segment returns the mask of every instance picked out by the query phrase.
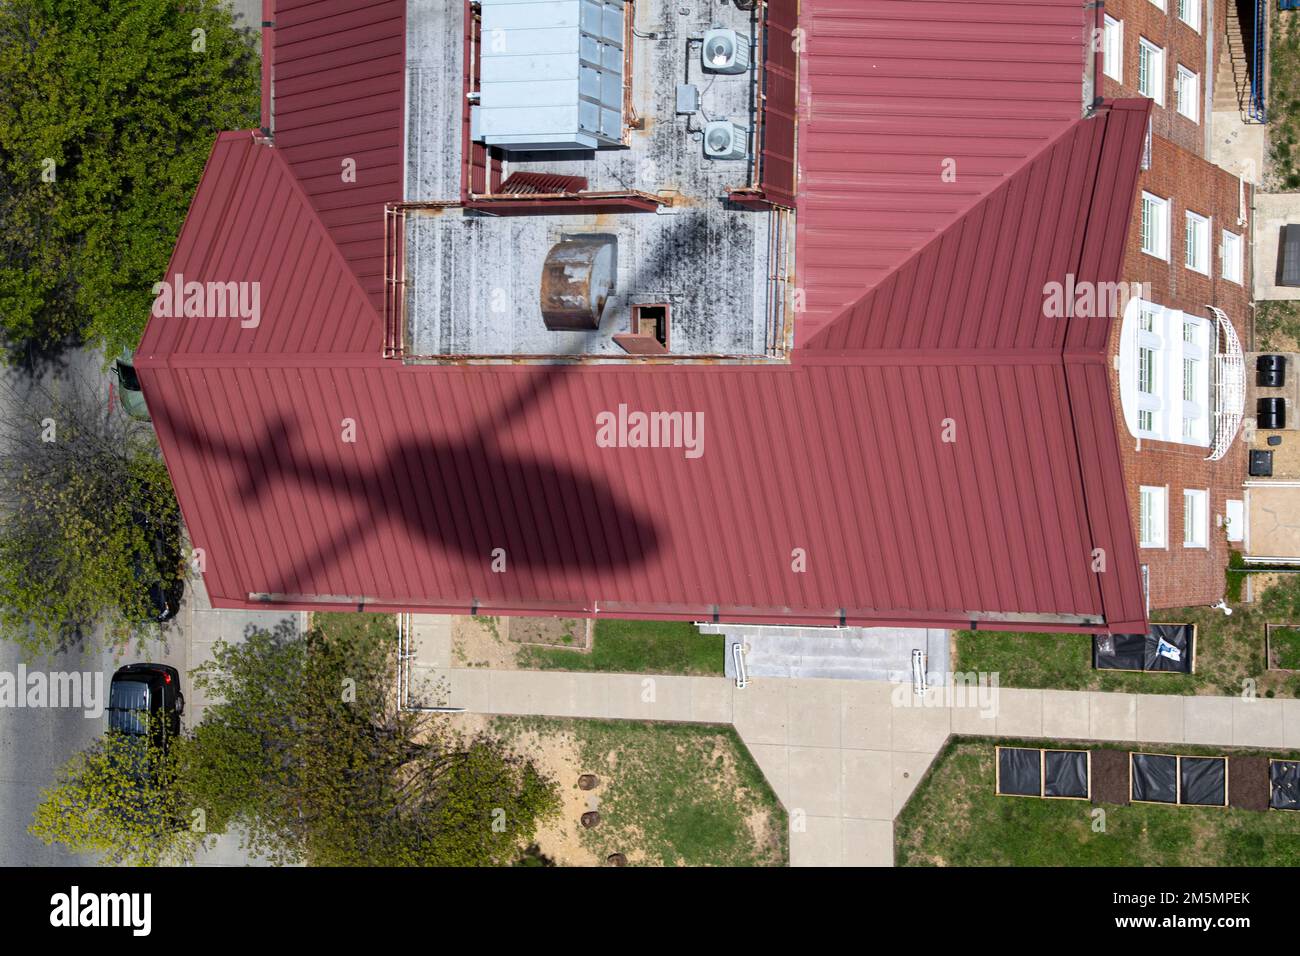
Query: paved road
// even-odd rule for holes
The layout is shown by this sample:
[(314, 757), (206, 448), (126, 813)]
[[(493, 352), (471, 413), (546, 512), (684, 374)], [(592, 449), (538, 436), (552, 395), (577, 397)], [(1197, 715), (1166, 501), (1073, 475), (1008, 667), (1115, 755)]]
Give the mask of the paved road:
[[(69, 865), (94, 863), (56, 848), (49, 848), (26, 832), (41, 789), (52, 781), (56, 769), (103, 731), (104, 718), (88, 719), (78, 710), (36, 710), (0, 708), (0, 865)], [(105, 688), (119, 661), (106, 651), (73, 652), (38, 661), (23, 661), (22, 653), (14, 646), (0, 641), (0, 671), (14, 673), (20, 662), (52, 671), (97, 671), (103, 674)], [(189, 661), (189, 628), (195, 616), (183, 614), (165, 642), (151, 644), (142, 656), (135, 652), (123, 660), (149, 659), (174, 665), (185, 672)], [(67, 354), (64, 366), (45, 375), (45, 381), (76, 378), (96, 385), (107, 398), (108, 380), (100, 355), (84, 348)], [(229, 0), (240, 26), (260, 31), (261, 0)], [(233, 640), (242, 635), (244, 619), (225, 622), (215, 617), (205, 619), (205, 644), (218, 635)], [(220, 865), (247, 862), (228, 838), (203, 861)], [(0, 365), (0, 384), (26, 385), (27, 379)], [(4, 389), (0, 389), (0, 418), (6, 413)]]
[[(103, 731), (104, 717), (87, 718), (80, 709), (33, 709), (0, 707), (0, 865), (49, 865), (85, 862), (57, 848), (49, 848), (26, 832), (42, 788), (50, 784), (58, 767)], [(96, 648), (90, 651), (77, 650), (44, 658), (26, 659), (18, 646), (0, 641), (0, 670), (15, 675), (20, 664), (47, 671), (99, 672), (105, 689), (117, 664), (112, 654)], [(63, 364), (42, 374), (41, 382), (52, 389), (76, 380), (95, 387), (107, 402), (109, 378), (97, 353), (84, 349), (70, 353)], [(181, 667), (184, 661), (182, 642), (174, 636), (169, 647), (162, 641), (147, 647), (145, 655)], [(11, 385), (21, 396), (32, 380), (15, 370), (0, 370), (0, 403), (12, 401)], [(11, 412), (11, 406), (0, 404), (0, 418)]]

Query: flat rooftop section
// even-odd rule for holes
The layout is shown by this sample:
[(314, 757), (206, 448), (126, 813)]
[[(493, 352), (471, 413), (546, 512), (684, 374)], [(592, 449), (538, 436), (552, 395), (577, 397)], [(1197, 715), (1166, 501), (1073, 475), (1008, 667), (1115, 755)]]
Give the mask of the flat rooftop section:
[[(753, 39), (756, 29), (753, 12), (691, 0), (640, 0), (634, 5), (628, 146), (595, 151), (503, 153), (502, 177), (522, 172), (585, 177), (589, 193), (638, 193), (662, 200), (660, 212), (506, 216), (459, 208), (408, 210), (405, 220), (405, 354), (412, 359), (477, 356), (572, 356), (631, 359), (613, 337), (633, 331), (633, 308), (638, 305), (669, 305), (670, 357), (771, 358), (787, 346), (786, 277), (793, 275), (793, 223), (791, 212), (745, 209), (726, 200), (729, 192), (749, 185), (754, 159), (706, 160), (701, 129), (706, 121), (729, 119), (746, 128), (754, 126), (755, 74), (705, 74), (701, 68), (699, 39), (709, 27), (724, 26)], [(465, 28), (460, 0), (409, 0), (407, 201), (459, 203)], [(616, 282), (596, 331), (549, 331), (540, 310), (542, 268), (548, 253), (559, 241), (594, 233), (617, 239)], [(677, 86), (689, 82), (700, 91), (700, 113), (677, 116)]]
[(407, 0), (406, 65), (407, 96), (404, 197), (406, 201), (438, 201), (458, 199), (460, 195), (463, 125), (461, 109), (465, 71), (464, 0)]
[[(767, 348), (768, 328), (763, 319), (769, 292), (767, 248), (773, 214), (718, 209), (687, 208), (672, 213), (606, 216), (491, 217), (452, 209), (439, 214), (412, 214), (407, 221), (408, 316), (406, 349), (411, 356), (464, 355), (599, 355), (627, 358), (613, 336), (631, 331), (634, 305), (669, 303), (671, 352), (676, 355), (762, 356)], [(546, 254), (561, 239), (586, 233), (614, 234), (619, 242), (616, 292), (608, 301), (598, 331), (551, 331), (544, 325), (539, 306), (540, 284)]]

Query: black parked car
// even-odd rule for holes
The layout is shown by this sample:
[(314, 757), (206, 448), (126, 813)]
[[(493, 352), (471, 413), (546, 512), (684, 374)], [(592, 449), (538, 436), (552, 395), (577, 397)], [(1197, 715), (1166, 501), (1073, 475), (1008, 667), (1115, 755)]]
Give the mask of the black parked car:
[(178, 573), (183, 561), (182, 557), (179, 521), (168, 522), (165, 528), (141, 513), (136, 513), (135, 522), (143, 530), (151, 548), (152, 566), (148, 560), (136, 560), (135, 577), (146, 590), (149, 610), (149, 619), (162, 623), (174, 618), (179, 611), (184, 593), (185, 581)]
[(180, 734), (180, 717), (184, 710), (185, 701), (180, 689), (179, 674), (176, 668), (163, 664), (140, 663), (123, 666), (116, 671), (110, 684), (107, 714), (109, 731), (142, 738), (148, 733), (152, 743), (165, 751), (170, 739)]

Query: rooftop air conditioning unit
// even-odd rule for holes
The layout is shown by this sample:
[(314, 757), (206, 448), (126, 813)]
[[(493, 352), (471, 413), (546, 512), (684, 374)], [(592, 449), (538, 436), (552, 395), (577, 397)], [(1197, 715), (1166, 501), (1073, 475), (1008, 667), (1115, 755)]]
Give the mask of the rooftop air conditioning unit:
[(707, 122), (704, 129), (704, 150), (706, 158), (713, 160), (744, 160), (747, 156), (748, 129), (729, 120)]
[(705, 71), (724, 74), (740, 74), (749, 71), (751, 59), (749, 42), (734, 30), (718, 28), (712, 28), (705, 33), (702, 48), (702, 66)]

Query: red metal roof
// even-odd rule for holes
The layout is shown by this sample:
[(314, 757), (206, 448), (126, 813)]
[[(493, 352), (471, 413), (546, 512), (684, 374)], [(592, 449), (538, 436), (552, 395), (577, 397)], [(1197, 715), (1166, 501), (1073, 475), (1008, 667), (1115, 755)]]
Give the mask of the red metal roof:
[(1112, 201), (1115, 194), (1132, 196), (1139, 168), (1122, 160), (1140, 153), (1149, 110), (1145, 99), (1116, 102), (1094, 121), (1076, 121), (1061, 135), (806, 342), (808, 351), (844, 351), (889, 349), (1060, 350), (1067, 345), (1104, 351), (1111, 319), (1043, 320), (1045, 284), (1074, 275), (1076, 284), (1116, 280), (1120, 272), (1131, 212)]
[[(1089, 561), (1094, 546), (1124, 552), (1111, 526), (1092, 527), (1071, 406), (1080, 400), (1057, 360), (912, 362), (884, 355), (876, 363), (782, 368), (399, 367), (331, 359), (300, 367), (265, 359), (217, 367), (140, 369), (194, 541), (207, 550), (207, 590), (218, 603), (249, 606), (251, 594), (274, 594), (288, 604), (319, 595), (374, 607), (584, 612), (809, 622), (966, 624), (981, 611), (1011, 621), (1024, 614), (1115, 617)], [(681, 450), (597, 447), (597, 415), (620, 407), (703, 414), (705, 453), (693, 461)], [(1090, 409), (1104, 413), (1109, 394), (1104, 370), (1079, 382)], [(958, 442), (942, 442), (941, 421), (963, 408)], [(807, 554), (807, 572), (792, 572), (794, 548)], [(507, 573), (491, 571), (496, 548), (505, 549)], [(342, 440), (346, 420), (355, 422), (355, 443)]]
[[(274, 145), (288, 163), (337, 246), (381, 315), (383, 306), (383, 205), (402, 200), (404, 121), (406, 0), (375, 0), (361, 5), (352, 0), (274, 0), (271, 52), (274, 78)], [(355, 181), (344, 181), (344, 160), (355, 162)]]
[(1074, 0), (937, 0), (920, 4), (906, 0), (801, 0), (800, 27), (803, 32), (803, 109), (799, 129), (798, 263), (808, 307), (796, 327), (796, 344), (806, 343), (845, 305), (858, 299), (1071, 126), (1081, 113), (1085, 37), (1097, 14)]
[(140, 354), (230, 356), (259, 353), (282, 355), (345, 352), (373, 355), (375, 338), (383, 332), (381, 321), (279, 150), (257, 144), (251, 132), (229, 132), (218, 135), (163, 281), (174, 283), (179, 273), (185, 283), (239, 281), (258, 284), (261, 320), (256, 328), (241, 328), (239, 321), (197, 317), (152, 317), (137, 350)]
[[(193, 542), (205, 550), (205, 584), (217, 606), (354, 604), (376, 609), (600, 614), (812, 623), (967, 625), (973, 620), (1032, 629), (1143, 630), (1143, 594), (1121, 472), (1101, 329), (1042, 317), (1033, 295), (1064, 272), (1115, 280), (1132, 207), (1146, 104), (1121, 103), (1049, 130), (1030, 101), (1024, 156), (986, 175), (955, 209), (916, 190), (894, 197), (935, 213), (891, 267), (803, 264), (816, 295), (858, 289), (857, 300), (784, 366), (407, 366), (381, 358), (382, 327), (316, 195), (301, 180), (309, 149), (290, 162), (278, 124), (275, 148), (255, 144), (249, 134), (224, 134), (216, 143), (168, 273), (216, 281), (260, 278), (268, 286), (262, 327), (245, 331), (229, 320), (153, 319), (136, 361)], [(620, 408), (702, 414), (705, 451), (598, 447), (597, 416)], [(799, 212), (804, 251), (847, 231), (824, 186), (851, 182), (852, 168), (829, 173), (829, 140), (812, 137), (800, 150), (814, 183)], [(817, 58), (809, 61), (815, 104), (848, 102), (865, 77)], [(856, 207), (868, 246), (884, 234), (868, 206), (891, 198), (872, 174), (860, 173), (874, 199)], [(855, 7), (805, 0), (826, 44), (827, 11)], [(991, 13), (987, 4), (943, 4), (977, 20)], [(1012, 137), (1010, 119), (995, 124), (991, 147)], [(806, 571), (792, 570), (795, 548), (806, 554)], [(497, 548), (505, 549), (506, 571), (492, 570)]]

